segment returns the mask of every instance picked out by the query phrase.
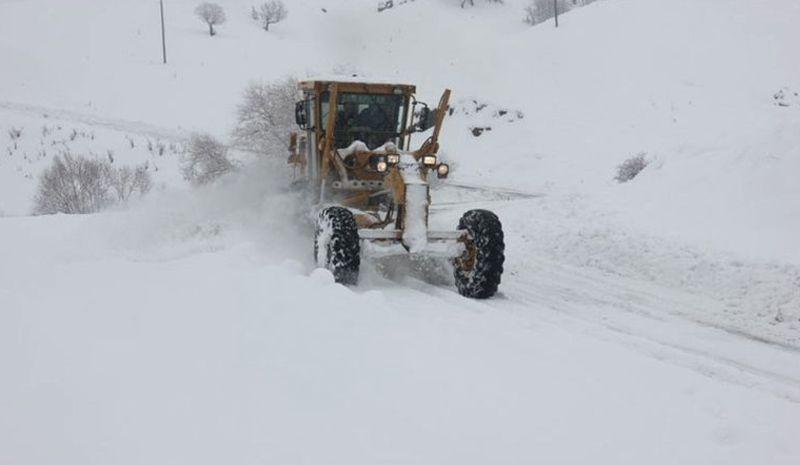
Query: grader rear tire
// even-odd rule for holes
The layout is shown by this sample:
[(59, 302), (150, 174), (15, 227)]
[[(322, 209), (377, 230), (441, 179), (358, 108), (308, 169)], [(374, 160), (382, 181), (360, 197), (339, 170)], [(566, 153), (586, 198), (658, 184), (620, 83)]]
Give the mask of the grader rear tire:
[(465, 243), (465, 250), (463, 254), (453, 260), (455, 283), (460, 294), (468, 298), (485, 299), (491, 297), (496, 293), (501, 280), (505, 258), (504, 253), (504, 237), (501, 223), (495, 214), (486, 210), (471, 210), (462, 215), (457, 230), (467, 230), (469, 237)]
[(314, 256), (318, 267), (328, 269), (333, 275), (336, 283), (348, 285), (355, 285), (358, 281), (360, 262), (360, 244), (357, 226), (353, 213), (346, 208), (334, 206), (326, 208), (319, 213), (316, 225), (314, 247)]

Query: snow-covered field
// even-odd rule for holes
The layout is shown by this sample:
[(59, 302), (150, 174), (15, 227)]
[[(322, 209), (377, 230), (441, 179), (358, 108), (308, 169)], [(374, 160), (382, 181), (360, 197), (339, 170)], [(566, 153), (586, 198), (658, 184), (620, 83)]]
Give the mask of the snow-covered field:
[[(162, 65), (158, 3), (129, 0), (0, 0), (0, 464), (82, 463), (654, 463), (797, 464), (800, 455), (800, 213), (800, 60), (795, 59), (800, 7), (794, 0), (775, 0), (766, 5), (746, 0), (603, 0), (534, 28), (522, 24), (524, 0), (459, 9), (459, 0), (416, 0), (377, 14), (374, 0), (292, 0), (287, 20), (264, 31), (250, 19), (251, 1), (219, 0), (229, 19), (212, 39), (193, 13), (194, 0), (165, 0), (168, 64)], [(283, 184), (291, 174), (282, 159), (254, 161), (217, 185), (190, 190), (177, 169), (186, 135), (195, 130), (227, 137), (243, 87), (252, 80), (351, 72), (418, 84), (421, 98), (434, 103), (443, 87), (452, 88), (455, 112), (445, 123), (442, 152), (454, 168), (450, 180), (434, 192), (434, 224), (451, 229), (465, 209), (490, 208), (503, 219), (507, 249), (506, 272), (496, 299), (472, 302), (457, 295), (445, 273), (418, 274), (401, 264), (379, 273), (380, 264), (367, 263), (359, 286), (345, 289), (311, 264), (311, 230), (296, 214)], [(159, 188), (127, 207), (96, 215), (29, 217), (38, 175), (56, 154), (67, 150), (125, 164), (149, 163)], [(650, 165), (628, 184), (613, 181), (620, 162), (643, 152)]]

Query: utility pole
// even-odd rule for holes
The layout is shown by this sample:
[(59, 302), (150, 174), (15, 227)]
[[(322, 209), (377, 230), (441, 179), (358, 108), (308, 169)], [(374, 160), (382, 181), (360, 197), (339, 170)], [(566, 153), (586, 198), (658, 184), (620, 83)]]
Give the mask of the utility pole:
[(555, 26), (557, 29), (558, 25), (558, 0), (553, 0), (555, 16)]
[(162, 43), (163, 63), (166, 64), (167, 62), (166, 49), (165, 36), (164, 13), (163, 4), (163, 0), (160, 0), (161, 25), (162, 39)]

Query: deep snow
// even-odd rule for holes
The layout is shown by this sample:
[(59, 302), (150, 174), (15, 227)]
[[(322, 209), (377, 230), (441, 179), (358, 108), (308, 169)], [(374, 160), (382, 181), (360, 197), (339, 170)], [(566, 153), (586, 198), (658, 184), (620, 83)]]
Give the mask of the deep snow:
[[(0, 0), (0, 397), (0, 463), (278, 462), (283, 463), (532, 463), (797, 463), (800, 395), (800, 185), (795, 179), (800, 169), (800, 61), (793, 59), (800, 5), (790, 0), (763, 5), (744, 0), (604, 0), (562, 16), (560, 27), (523, 25), (522, 0), (459, 9), (457, 0), (416, 0), (377, 14), (373, 0), (287, 2), (291, 16), (266, 33), (249, 19), (251, 2), (220, 0), (230, 19), (213, 39), (193, 13), (196, 1), (165, 0), (169, 63), (162, 66), (157, 3), (128, 0)], [(403, 266), (367, 263), (358, 288), (333, 285), (330, 273), (312, 269), (311, 232), (282, 188), (290, 173), (281, 160), (247, 162), (242, 173), (206, 189), (188, 190), (177, 171), (184, 136), (195, 130), (227, 137), (241, 90), (250, 80), (354, 72), (369, 77), (417, 83), (422, 98), (434, 104), (443, 88), (453, 89), (454, 114), (445, 121), (441, 154), (453, 167), (451, 179), (434, 192), (433, 227), (451, 229), (467, 208), (491, 208), (505, 223), (508, 259), (500, 296), (484, 303), (461, 299), (440, 269), (421, 277)], [(158, 187), (151, 196), (116, 211), (87, 216), (27, 217), (38, 174), (61, 149), (131, 163), (150, 163)], [(615, 183), (616, 165), (643, 151), (651, 164), (630, 183)], [(6, 131), (23, 127), (16, 149)]]
[[(557, 263), (543, 270), (510, 268), (502, 296), (489, 302), (464, 300), (451, 290), (406, 277), (389, 282), (367, 267), (360, 286), (352, 290), (335, 284), (327, 271), (313, 270), (302, 226), (285, 216), (279, 224), (275, 209), (290, 200), (256, 182), (271, 177), (266, 169), (236, 183), (188, 196), (168, 196), (121, 213), (75, 217), (6, 218), (0, 234), (1, 254), (13, 267), (2, 267), (0, 353), (4, 381), (0, 386), (0, 443), (6, 463), (264, 463), (481, 463), (492, 462), (633, 463), (794, 463), (800, 451), (794, 438), (800, 416), (799, 355), (663, 314), (652, 320), (618, 305), (614, 289), (584, 289), (590, 283)], [(654, 287), (655, 301), (682, 298)], [(636, 285), (620, 292), (630, 303), (641, 289)], [(264, 203), (241, 204), (240, 199), (260, 197)]]

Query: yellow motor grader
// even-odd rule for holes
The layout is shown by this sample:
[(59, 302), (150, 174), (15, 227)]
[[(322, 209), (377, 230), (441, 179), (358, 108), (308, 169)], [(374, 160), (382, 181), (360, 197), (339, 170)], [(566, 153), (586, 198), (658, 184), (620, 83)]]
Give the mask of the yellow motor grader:
[[(357, 283), (362, 254), (376, 256), (406, 254), (448, 258), (452, 261), (456, 286), (462, 295), (473, 298), (488, 298), (496, 293), (503, 272), (504, 241), (501, 223), (495, 214), (486, 210), (470, 210), (462, 216), (456, 229), (451, 231), (433, 231), (428, 228), (430, 198), (428, 176), (448, 177), (449, 166), (437, 158), (439, 134), (448, 105), (450, 90), (445, 90), (436, 110), (415, 99), (416, 86), (403, 84), (351, 82), (343, 80), (307, 80), (298, 83), (303, 99), (296, 103), (295, 115), (300, 131), (291, 134), (289, 162), (295, 165), (296, 185), (302, 185), (312, 197), (316, 216), (314, 254), (317, 265), (330, 270), (337, 282), (350, 285)], [(411, 136), (416, 133), (429, 134), (415, 151), (411, 149)]]

